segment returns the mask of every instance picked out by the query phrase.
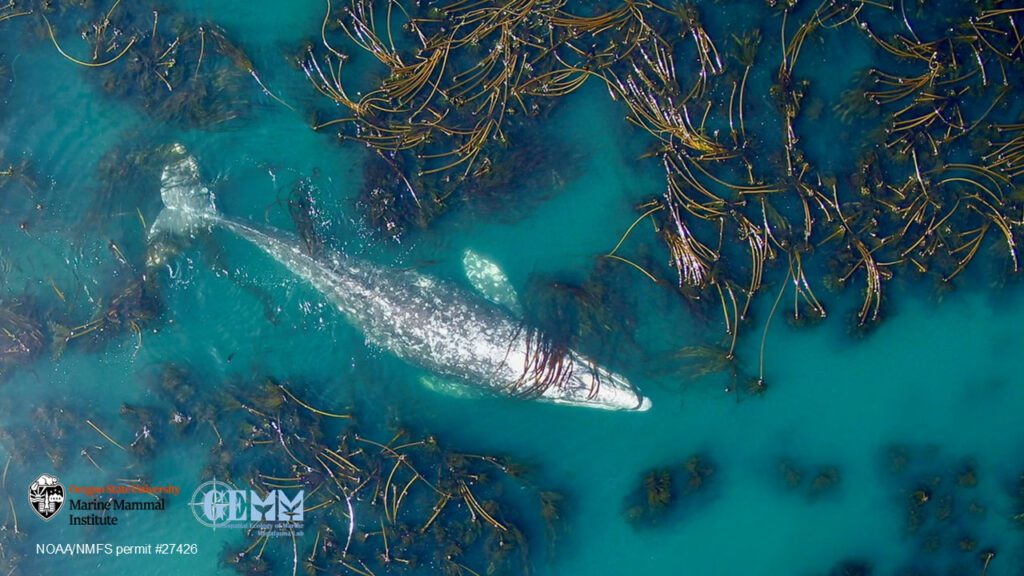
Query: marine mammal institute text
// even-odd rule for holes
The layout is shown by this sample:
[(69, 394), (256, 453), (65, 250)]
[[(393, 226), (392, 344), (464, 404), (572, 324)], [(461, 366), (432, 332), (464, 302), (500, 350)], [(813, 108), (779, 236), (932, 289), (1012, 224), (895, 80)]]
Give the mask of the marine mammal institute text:
[(118, 522), (118, 517), (114, 516), (102, 516), (95, 514), (90, 514), (83, 516), (77, 516), (73, 514), (69, 516), (69, 521), (70, 525), (83, 525), (106, 526), (115, 526)]
[[(154, 501), (148, 502), (130, 501), (122, 499), (111, 499), (102, 501), (74, 499), (70, 501), (70, 509), (75, 510), (82, 510), (107, 512), (113, 510), (164, 510), (166, 502), (162, 497)], [(113, 526), (118, 524), (118, 516), (103, 514), (89, 514), (78, 516), (71, 514), (68, 521), (72, 525), (82, 525)]]

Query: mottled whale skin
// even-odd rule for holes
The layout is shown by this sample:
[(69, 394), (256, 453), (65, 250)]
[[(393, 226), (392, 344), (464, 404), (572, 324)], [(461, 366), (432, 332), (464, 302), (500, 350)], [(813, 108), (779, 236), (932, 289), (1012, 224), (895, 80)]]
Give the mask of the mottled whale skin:
[(165, 208), (151, 229), (151, 239), (167, 233), (190, 234), (216, 225), (245, 239), (317, 289), (353, 325), (364, 332), (368, 341), (408, 362), (448, 380), (495, 394), (533, 398), (568, 405), (618, 410), (644, 411), (652, 405), (625, 378), (598, 366), (575, 351), (553, 349), (537, 331), (529, 329), (509, 311), (455, 285), (414, 271), (389, 269), (334, 252), (312, 257), (293, 236), (274, 230), (258, 230), (246, 224), (223, 217), (216, 211), (212, 194), (201, 183), (195, 159), (176, 146), (179, 158), (163, 169), (161, 193)]

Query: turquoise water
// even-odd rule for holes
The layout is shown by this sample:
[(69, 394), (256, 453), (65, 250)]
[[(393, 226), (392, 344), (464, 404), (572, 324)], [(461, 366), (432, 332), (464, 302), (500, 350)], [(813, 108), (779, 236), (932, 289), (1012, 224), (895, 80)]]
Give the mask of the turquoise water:
[[(199, 484), (216, 437), (205, 427), (180, 438), (164, 427), (152, 458), (128, 457), (82, 423), (88, 419), (125, 444), (137, 429), (118, 413), (122, 405), (161, 406), (153, 387), (166, 363), (184, 368), (204, 392), (255, 386), (269, 376), (288, 383), (306, 402), (333, 413), (354, 410), (366, 434), (386, 441), (394, 417), (419, 436), (431, 433), (456, 452), (506, 455), (530, 465), (532, 483), (565, 496), (557, 544), (549, 547), (536, 513), (523, 514), (522, 526), (530, 538), (529, 567), (538, 574), (826, 574), (846, 559), (872, 565), (876, 574), (982, 574), (983, 551), (995, 550), (987, 575), (1024, 574), (1018, 495), (1022, 449), (1019, 424), (1024, 398), (1020, 357), (1024, 296), (1016, 279), (1004, 280), (1002, 249), (994, 242), (940, 299), (932, 281), (905, 275), (886, 285), (885, 320), (864, 336), (851, 335), (850, 320), (860, 305), (859, 289), (820, 292), (831, 314), (817, 326), (797, 327), (775, 315), (766, 338), (764, 395), (726, 389), (722, 378), (695, 378), (673, 354), (687, 345), (721, 343), (723, 325), (715, 310), (703, 318), (672, 290), (604, 257), (636, 217), (635, 204), (662, 193), (665, 183), (656, 159), (639, 159), (652, 145), (645, 134), (623, 122), (624, 110), (594, 81), (557, 103), (538, 136), (557, 151), (557, 160), (523, 167), (515, 202), (460, 201), (428, 227), (389, 239), (371, 225), (360, 202), (367, 148), (310, 129), (309, 110), (324, 105), (290, 57), (319, 33), (324, 7), (319, 3), (179, 2), (162, 9), (217, 23), (243, 46), (263, 82), (296, 112), (274, 101), (244, 74), (238, 80), (245, 115), (211, 128), (158, 118), (140, 101), (109, 96), (94, 75), (62, 58), (30, 16), (0, 23), (0, 50), (10, 75), (0, 79), (0, 168), (26, 160), (34, 183), (9, 183), (0, 202), (0, 267), (4, 298), (28, 295), (46, 320), (70, 326), (85, 323), (143, 270), (146, 250), (145, 227), (159, 213), (159, 148), (180, 141), (196, 158), (229, 217), (292, 231), (287, 199), (301, 181), (316, 205), (315, 227), (329, 249), (461, 283), (461, 254), (470, 247), (501, 265), (532, 315), (543, 316), (564, 285), (595, 279), (607, 288), (603, 330), (584, 341), (589, 350), (634, 382), (654, 403), (647, 413), (610, 413), (500, 398), (469, 399), (441, 396), (419, 386), (420, 371), (371, 346), (310, 288), (246, 242), (220, 231), (198, 241), (157, 273), (163, 311), (137, 335), (126, 328), (95, 343), (73, 340), (58, 358), (49, 350), (3, 377), (3, 460), (12, 455), (4, 486), (23, 534), (4, 543), (23, 557), (13, 573), (58, 574), (79, 568), (101, 574), (230, 574), (221, 552), (251, 543), (234, 530), (211, 531), (195, 521), (186, 499)], [(24, 498), (28, 485), (42, 472), (56, 473), (65, 484), (102, 484), (140, 476), (183, 489), (163, 513), (127, 513), (117, 528), (68, 527), (65, 510), (48, 524), (34, 517)], [(677, 472), (677, 505), (653, 526), (634, 526), (625, 514), (647, 470), (680, 465), (697, 453), (715, 466), (705, 488), (686, 497)], [(832, 102), (853, 73), (879, 56), (862, 37), (845, 30), (804, 48), (805, 75), (842, 81), (817, 83), (811, 97)], [(797, 125), (816, 164), (837, 170), (853, 161), (858, 128), (839, 122), (826, 108), (822, 120)], [(198, 554), (178, 557), (37, 556), (35, 543), (95, 542), (122, 544), (198, 543)], [(765, 17), (762, 58), (776, 62), (778, 15), (701, 5), (708, 27), (723, 38)], [(785, 270), (775, 263), (738, 344), (743, 372), (756, 375), (761, 332)], [(60, 407), (69, 415), (63, 465), (36, 447), (44, 411)], [(753, 75), (749, 89), (752, 131), (772, 129), (769, 74)], [(662, 247), (651, 234), (636, 232), (622, 250), (672, 279)], [(907, 513), (914, 491), (926, 486), (935, 500), (920, 531), (907, 533)], [(274, 573), (292, 573), (292, 542), (281, 537), (266, 546)], [(798, 487), (789, 486), (779, 466), (783, 460), (802, 472)], [(813, 477), (834, 467), (839, 481), (815, 490)], [(76, 55), (88, 50), (66, 31), (57, 36)], [(973, 488), (956, 484), (969, 465), (978, 479)], [(935, 519), (946, 496), (953, 507), (949, 521)], [(316, 531), (307, 529), (300, 543), (310, 548)], [(427, 564), (414, 573), (438, 573), (441, 567)], [(7, 531), (13, 530), (13, 511), (4, 509)], [(78, 453), (85, 448), (102, 471)], [(376, 573), (403, 573), (394, 564)], [(72, 29), (71, 17), (54, 23)], [(966, 537), (977, 545), (960, 551)]]

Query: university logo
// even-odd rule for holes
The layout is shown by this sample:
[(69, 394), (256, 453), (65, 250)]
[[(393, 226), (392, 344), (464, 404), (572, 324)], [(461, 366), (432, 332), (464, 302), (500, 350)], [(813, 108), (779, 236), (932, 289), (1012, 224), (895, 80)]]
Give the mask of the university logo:
[(213, 528), (247, 528), (254, 524), (262, 523), (272, 530), (277, 525), (293, 528), (301, 528), (304, 517), (304, 491), (300, 490), (291, 496), (281, 490), (274, 489), (263, 495), (253, 490), (241, 490), (226, 482), (214, 479), (200, 485), (193, 494), (190, 503), (194, 516), (201, 524)]
[(42, 474), (29, 486), (28, 497), (34, 511), (44, 520), (50, 520), (61, 509), (65, 496), (64, 488), (55, 475)]

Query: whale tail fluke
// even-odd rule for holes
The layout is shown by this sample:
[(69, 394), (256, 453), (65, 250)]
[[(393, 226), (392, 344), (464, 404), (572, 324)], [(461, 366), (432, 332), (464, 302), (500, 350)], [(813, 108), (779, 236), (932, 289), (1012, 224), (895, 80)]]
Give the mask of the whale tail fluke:
[(184, 146), (175, 143), (170, 150), (171, 160), (164, 168), (161, 175), (161, 197), (164, 207), (148, 231), (150, 248), (147, 265), (163, 265), (169, 257), (198, 234), (207, 230), (215, 221), (218, 215), (213, 194), (202, 182), (195, 158), (188, 154)]

